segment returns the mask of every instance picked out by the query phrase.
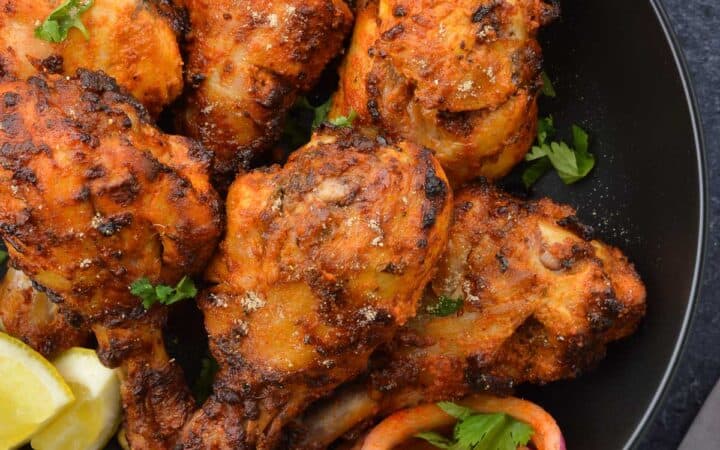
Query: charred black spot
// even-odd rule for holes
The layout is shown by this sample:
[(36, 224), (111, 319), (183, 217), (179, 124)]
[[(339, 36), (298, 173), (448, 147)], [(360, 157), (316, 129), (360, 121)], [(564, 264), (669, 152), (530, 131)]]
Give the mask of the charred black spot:
[(422, 224), (422, 228), (425, 230), (430, 228), (435, 225), (437, 217), (437, 213), (436, 209), (434, 205), (428, 205), (423, 207)]
[(217, 386), (214, 390), (214, 395), (217, 400), (223, 403), (230, 404), (241, 404), (242, 400), (241, 396), (233, 390), (223, 386)]
[(438, 124), (447, 131), (459, 136), (467, 136), (473, 131), (473, 125), (471, 113), (466, 111), (456, 112), (452, 112), (443, 110), (439, 110), (437, 116)]
[(92, 71), (84, 69), (78, 69), (76, 75), (80, 81), (82, 87), (86, 90), (93, 91), (97, 93), (101, 93), (109, 91), (116, 91), (119, 89), (115, 79), (100, 71)]
[(495, 255), (496, 259), (500, 265), (500, 269), (501, 273), (505, 273), (508, 270), (509, 266), (509, 262), (505, 256), (502, 252)]
[(200, 143), (194, 140), (189, 140), (190, 146), (189, 144), (188, 154), (191, 158), (197, 161), (208, 164), (212, 163), (213, 157), (213, 152), (205, 147)]
[(22, 167), (14, 171), (13, 175), (13, 179), (17, 181), (25, 182), (35, 185), (37, 182), (37, 177), (34, 171), (27, 167)]
[(46, 81), (46, 80), (39, 76), (33, 76), (28, 79), (28, 84), (40, 90), (41, 92), (46, 93), (50, 90)]
[(5, 114), (0, 121), (0, 130), (6, 134), (12, 137), (16, 136), (24, 130), (23, 124), (21, 118), (17, 114), (11, 113), (13, 114)]
[(422, 249), (426, 248), (428, 244), (428, 243), (427, 239), (422, 238), (417, 241), (417, 248)]
[(104, 193), (107, 192), (112, 200), (119, 205), (126, 206), (132, 203), (135, 199), (140, 191), (140, 185), (135, 175), (131, 174), (125, 179), (115, 185), (100, 191)]
[(98, 165), (90, 168), (85, 171), (84, 176), (88, 179), (92, 180), (93, 179), (97, 179), (105, 176), (106, 174), (105, 168), (102, 166)]
[(426, 171), (424, 187), (427, 199), (428, 198), (444, 197), (446, 191), (446, 187), (445, 183), (442, 179), (437, 176), (435, 169), (431, 164)]
[(482, 5), (474, 12), (471, 19), (473, 23), (477, 23), (483, 20), (498, 7), (498, 1), (492, 1), (491, 3)]
[(104, 236), (112, 236), (124, 227), (128, 225), (132, 222), (132, 214), (127, 213), (117, 215), (101, 219), (101, 222), (97, 225), (96, 229)]
[(244, 417), (250, 420), (257, 420), (260, 416), (260, 408), (257, 401), (253, 400), (245, 400), (243, 403), (243, 411)]
[(600, 332), (606, 331), (611, 328), (615, 323), (615, 321), (624, 308), (624, 305), (615, 298), (612, 292), (608, 292), (604, 297), (597, 301), (593, 308), (588, 312), (587, 317), (589, 323), (593, 331)]
[(487, 373), (488, 369), (493, 364), (484, 355), (479, 354), (467, 357), (467, 367), (465, 370), (465, 381), (473, 391), (498, 393), (499, 394), (506, 394), (510, 392), (513, 386), (512, 380), (508, 380), (497, 377)]
[(90, 134), (85, 133), (81, 133), (78, 135), (78, 139), (83, 143), (91, 148), (96, 148), (100, 145), (100, 141), (98, 137)]
[(573, 232), (579, 236), (586, 241), (590, 241), (594, 238), (595, 232), (593, 227), (586, 225), (581, 222), (577, 216), (573, 215), (559, 220), (557, 222), (558, 225), (569, 230)]
[(406, 11), (403, 5), (396, 5), (393, 10), (393, 15), (396, 17), (403, 17), (406, 15)]
[(196, 73), (190, 75), (189, 80), (193, 88), (198, 88), (205, 81), (207, 77), (203, 74)]
[(62, 56), (53, 54), (42, 60), (40, 64), (42, 69), (46, 72), (53, 74), (58, 74), (62, 72), (63, 68), (64, 60)]
[(401, 24), (396, 24), (396, 25), (387, 30), (388, 31), (383, 32), (381, 36), (383, 40), (389, 41), (393, 40), (398, 37), (398, 36), (404, 32), (404, 26)]
[(7, 92), (3, 95), (3, 99), (4, 105), (5, 107), (10, 108), (15, 106), (19, 103), (20, 99), (20, 96), (16, 93), (11, 92)]
[(389, 273), (395, 275), (401, 275), (404, 273), (405, 269), (405, 265), (401, 263), (399, 263), (389, 262), (382, 270), (382, 272), (387, 273)]

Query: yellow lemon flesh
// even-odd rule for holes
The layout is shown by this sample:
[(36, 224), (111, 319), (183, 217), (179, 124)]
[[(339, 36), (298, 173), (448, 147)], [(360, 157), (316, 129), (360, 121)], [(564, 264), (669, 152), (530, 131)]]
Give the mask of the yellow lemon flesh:
[(32, 438), (31, 445), (36, 450), (89, 450), (102, 449), (114, 434), (120, 421), (121, 415), (120, 383), (116, 371), (105, 367), (99, 360), (95, 351), (82, 348), (74, 348), (65, 352), (54, 361), (55, 366), (69, 385), (76, 398), (75, 402), (41, 431)]
[(73, 393), (56, 368), (42, 356), (24, 343), (0, 331), (0, 449), (8, 449), (21, 445), (53, 419), (75, 400)]

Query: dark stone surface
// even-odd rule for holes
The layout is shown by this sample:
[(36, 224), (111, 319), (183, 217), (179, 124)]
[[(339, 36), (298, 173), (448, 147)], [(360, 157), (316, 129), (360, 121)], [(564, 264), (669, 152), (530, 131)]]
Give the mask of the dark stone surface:
[[(705, 268), (699, 303), (695, 313), (690, 334), (677, 371), (659, 411), (645, 437), (637, 448), (644, 450), (676, 449), (703, 402), (720, 376), (720, 246), (718, 235), (720, 228), (720, 36), (720, 0), (662, 0), (667, 11), (687, 61), (698, 102), (704, 129), (710, 185), (710, 202), (711, 206)], [(717, 437), (720, 442), (720, 430)], [(719, 442), (714, 448), (720, 448)]]

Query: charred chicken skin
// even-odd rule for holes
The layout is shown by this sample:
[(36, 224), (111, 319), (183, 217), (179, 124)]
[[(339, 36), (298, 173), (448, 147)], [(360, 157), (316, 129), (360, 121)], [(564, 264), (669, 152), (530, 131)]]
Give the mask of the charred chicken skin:
[(65, 350), (75, 346), (81, 346), (89, 341), (90, 331), (86, 328), (81, 328), (79, 323), (71, 323), (60, 311), (57, 305), (51, 301), (46, 293), (32, 286), (32, 282), (23, 272), (9, 268), (0, 286), (0, 329), (20, 339), (44, 356), (50, 358)]
[(332, 391), (336, 386), (366, 369), (368, 357), (377, 346), (390, 339), (396, 330), (415, 314), (425, 283), (430, 279), (446, 243), (451, 213), (451, 195), (444, 173), (432, 154), (409, 143), (387, 144), (352, 134), (348, 129), (325, 129), (303, 148), (292, 155), (285, 167), (258, 170), (239, 177), (230, 188), (227, 203), (227, 234), (206, 275), (214, 285), (200, 300), (213, 354), (221, 368), (214, 382), (214, 393), (184, 430), (182, 449), (273, 449), (282, 427), (312, 401)]
[(496, 179), (508, 173), (513, 166), (522, 160), (534, 140), (537, 123), (537, 97), (541, 79), (541, 50), (536, 40), (537, 28), (554, 17), (556, 9), (538, 0), (427, 0), (419, 1), (397, 0), (359, 0), (353, 40), (340, 72), (340, 86), (333, 98), (331, 117), (348, 115), (352, 110), (358, 114), (357, 124), (368, 132), (404, 138), (434, 150), (454, 186), (479, 176)]
[(88, 32), (88, 39), (77, 29), (71, 29), (67, 39), (60, 43), (51, 43), (36, 37), (34, 31), (62, 1), (58, 0), (0, 0), (0, 76), (6, 79), (24, 80), (38, 73), (52, 73), (71, 75), (78, 69), (102, 70), (116, 79), (118, 83), (144, 104), (153, 117), (181, 93), (183, 86), (183, 63), (176, 35), (186, 28), (186, 20), (180, 10), (174, 7), (170, 0), (95, 0), (92, 6), (79, 17)]
[(62, 314), (73, 322), (93, 329), (98, 339), (101, 359), (108, 365), (122, 367), (123, 397), (128, 419), (134, 418), (133, 409), (142, 408), (142, 421), (127, 423), (129, 441), (134, 448), (169, 448), (173, 435), (191, 412), (193, 401), (183, 384), (180, 369), (163, 351), (160, 328), (165, 319), (165, 310), (157, 305), (147, 312), (127, 286), (144, 276), (154, 283), (174, 284), (183, 276), (199, 272), (207, 262), (222, 230), (219, 199), (209, 182), (211, 154), (187, 138), (165, 135), (152, 125), (145, 109), (110, 78), (101, 73), (79, 70), (74, 77), (37, 75), (24, 82), (0, 83), (0, 230), (15, 267), (25, 273), (57, 303)]
[[(577, 376), (604, 357), (607, 343), (632, 334), (645, 312), (645, 289), (633, 267), (619, 250), (592, 238), (592, 230), (578, 221), (572, 208), (556, 204), (547, 199), (534, 202), (520, 201), (488, 185), (475, 185), (456, 192), (453, 224), (447, 250), (439, 266), (439, 272), (428, 288), (418, 315), (402, 328), (391, 343), (385, 346), (373, 356), (373, 366), (366, 381), (347, 388), (309, 416), (304, 446), (311, 448), (322, 447), (364, 421), (422, 403), (459, 398), (476, 391), (506, 392), (519, 383), (544, 383)], [(441, 298), (462, 300), (462, 308), (444, 317), (431, 313)]]
[(341, 51), (344, 39), (352, 24), (352, 14), (343, 0), (285, 0), (281, 1), (223, 0), (186, 0), (192, 31), (188, 38), (188, 63), (187, 72), (189, 92), (178, 115), (179, 128), (190, 137), (196, 138), (216, 154), (216, 174), (226, 186), (231, 182), (236, 171), (255, 154), (265, 149), (279, 137), (285, 113), (294, 103), (299, 93), (309, 90), (317, 80), (325, 65)]

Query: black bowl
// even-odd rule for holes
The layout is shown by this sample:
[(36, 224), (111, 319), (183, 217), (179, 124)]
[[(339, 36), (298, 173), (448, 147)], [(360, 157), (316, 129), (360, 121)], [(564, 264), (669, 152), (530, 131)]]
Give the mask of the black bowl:
[(706, 178), (701, 133), (694, 99), (678, 47), (661, 6), (655, 1), (604, 0), (600, 1), (563, 1), (562, 19), (547, 29), (542, 36), (547, 71), (556, 84), (557, 97), (541, 103), (541, 114), (553, 113), (560, 131), (577, 122), (589, 131), (598, 163), (591, 177), (571, 187), (564, 186), (553, 176), (545, 176), (533, 195), (546, 195), (575, 206), (585, 223), (596, 225), (599, 237), (626, 250), (648, 287), (648, 312), (645, 320), (635, 336), (611, 347), (606, 358), (596, 370), (576, 380), (521, 391), (548, 409), (556, 418), (567, 439), (569, 449), (599, 450), (631, 448), (637, 445), (664, 392), (677, 363), (677, 356), (684, 342), (699, 283), (706, 226)]
[[(542, 35), (547, 70), (558, 92), (556, 99), (542, 99), (541, 114), (553, 114), (560, 135), (576, 122), (591, 134), (591, 151), (596, 154), (598, 163), (590, 177), (572, 186), (564, 186), (554, 174), (548, 174), (533, 189), (532, 196), (547, 196), (576, 207), (583, 221), (596, 227), (600, 238), (623, 249), (635, 263), (648, 288), (648, 315), (636, 335), (611, 347), (605, 360), (593, 371), (576, 380), (520, 390), (520, 394), (541, 404), (556, 418), (565, 435), (569, 449), (604, 450), (635, 447), (657, 407), (677, 363), (677, 357), (685, 339), (699, 281), (706, 225), (706, 178), (701, 135), (693, 96), (679, 51), (661, 6), (654, 0), (564, 1), (562, 19), (549, 27)], [(334, 89), (335, 78), (332, 67), (314, 96), (325, 97)], [(118, 449), (115, 440), (107, 448)]]

